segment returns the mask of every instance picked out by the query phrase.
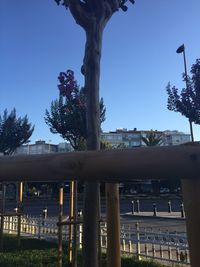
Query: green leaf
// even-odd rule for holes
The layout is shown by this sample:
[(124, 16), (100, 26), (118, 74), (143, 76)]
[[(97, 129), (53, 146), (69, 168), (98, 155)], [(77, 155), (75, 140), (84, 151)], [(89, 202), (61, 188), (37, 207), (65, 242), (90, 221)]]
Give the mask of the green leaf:
[(123, 11), (126, 12), (128, 9), (128, 7), (124, 5), (122, 5), (120, 6)]

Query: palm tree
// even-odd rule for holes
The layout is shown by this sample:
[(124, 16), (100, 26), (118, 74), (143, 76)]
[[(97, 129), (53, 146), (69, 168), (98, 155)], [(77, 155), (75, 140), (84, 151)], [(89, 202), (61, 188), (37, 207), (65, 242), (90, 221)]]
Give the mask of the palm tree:
[(162, 139), (162, 135), (160, 135), (156, 134), (152, 129), (147, 135), (146, 137), (142, 137), (142, 141), (144, 142), (146, 146), (154, 146), (161, 145), (163, 141)]

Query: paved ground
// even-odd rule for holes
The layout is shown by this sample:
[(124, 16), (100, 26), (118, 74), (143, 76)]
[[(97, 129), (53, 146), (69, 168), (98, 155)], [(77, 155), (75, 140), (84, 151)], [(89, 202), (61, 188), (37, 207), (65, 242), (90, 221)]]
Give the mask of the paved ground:
[(185, 218), (183, 218), (181, 212), (170, 212), (172, 213), (166, 212), (156, 212), (156, 214), (155, 216), (153, 212), (138, 212), (140, 213), (134, 212), (134, 214), (133, 214), (130, 212), (127, 213), (123, 215), (125, 215), (133, 217), (144, 217), (161, 218), (165, 218), (176, 219), (185, 220)]
[[(24, 212), (29, 214), (39, 216), (42, 212), (42, 210), (45, 206), (48, 210), (48, 216), (54, 216), (58, 215), (58, 211), (59, 207), (58, 200), (42, 199), (24, 199), (23, 204)], [(140, 199), (139, 202), (140, 210), (143, 212), (149, 212), (149, 216), (152, 212), (153, 215), (153, 205), (155, 202), (158, 212), (167, 212), (168, 208), (168, 200), (171, 199), (171, 207), (173, 212), (180, 212), (181, 199), (173, 199), (172, 196), (166, 196), (166, 198), (154, 199), (150, 198)], [(122, 214), (131, 212), (133, 206), (132, 201), (134, 200), (135, 211), (136, 209), (136, 203), (138, 198), (133, 196), (134, 197), (120, 198), (120, 211)], [(12, 211), (16, 206), (16, 201), (6, 201), (6, 211)], [(64, 201), (64, 213), (69, 213), (69, 200), (67, 197)], [(106, 213), (106, 203), (105, 198), (102, 198), (101, 203), (101, 209), (102, 213)], [(79, 198), (78, 205), (78, 209), (83, 209), (83, 202), (82, 198)], [(1, 205), (1, 199), (0, 201), (0, 207)]]
[(185, 233), (186, 229), (185, 218), (181, 218), (180, 213), (178, 212), (166, 213), (168, 212), (159, 212), (158, 211), (157, 216), (153, 216), (153, 212), (140, 212), (139, 214), (135, 213), (133, 216), (131, 213), (121, 214), (121, 221), (122, 223), (133, 224), (138, 223), (142, 227), (152, 228), (156, 230), (160, 230), (164, 231), (169, 230), (167, 231), (174, 232)]

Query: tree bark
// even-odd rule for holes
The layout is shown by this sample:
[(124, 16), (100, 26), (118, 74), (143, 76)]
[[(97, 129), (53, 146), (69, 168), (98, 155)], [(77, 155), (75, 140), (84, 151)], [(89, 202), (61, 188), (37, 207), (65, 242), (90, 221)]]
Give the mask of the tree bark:
[(190, 128), (191, 137), (191, 141), (194, 142), (194, 140), (193, 129), (192, 122), (193, 121), (189, 120)]
[[(74, 226), (73, 243), (73, 251), (72, 256), (73, 254), (72, 265), (73, 267), (77, 267), (77, 225), (75, 222)], [(78, 221), (77, 220), (77, 181), (74, 181), (74, 192), (73, 196), (74, 200), (74, 205), (73, 209), (74, 207), (73, 218), (74, 222)]]
[(107, 223), (107, 245), (108, 243), (107, 250), (107, 266), (121, 267), (121, 262), (120, 241), (120, 217), (119, 196), (119, 185), (116, 183), (107, 183), (106, 186), (106, 201)]
[[(62, 267), (62, 229), (63, 229), (62, 225), (59, 225), (58, 228), (58, 267)], [(59, 223), (62, 223), (63, 217), (63, 184), (61, 184), (59, 188), (59, 214), (58, 219)]]
[[(86, 40), (85, 55), (83, 64), (85, 79), (86, 100), (87, 106), (86, 117), (87, 115), (87, 150), (100, 150), (100, 120), (99, 97), (99, 89), (100, 67), (101, 52), (102, 40), (102, 35), (103, 31), (101, 26), (95, 19), (90, 28), (87, 29), (86, 34)], [(86, 182), (85, 185), (84, 213), (83, 236), (83, 242), (84, 264), (85, 267), (98, 267), (99, 243), (99, 228), (98, 226), (100, 218), (99, 201), (100, 201), (99, 182)]]
[(72, 264), (73, 254), (73, 234), (74, 224), (73, 226), (74, 216), (74, 183), (76, 182), (72, 181), (71, 180), (70, 187), (70, 204), (69, 215), (69, 219), (70, 223), (73, 223), (71, 224), (69, 226), (69, 263)]
[(141, 147), (132, 149), (99, 151), (85, 151), (79, 152), (57, 153), (39, 155), (19, 156), (6, 156), (0, 157), (0, 181), (18, 181), (19, 179), (26, 181), (52, 181), (62, 182), (64, 176), (66, 180), (94, 181), (125, 181), (137, 179), (182, 179), (199, 178), (200, 168), (200, 145), (197, 141), (187, 145), (159, 147)]
[[(87, 150), (100, 150), (100, 122), (99, 99), (99, 89), (100, 67), (102, 40), (103, 29), (112, 15), (119, 7), (121, 1), (114, 1), (92, 0), (88, 1), (68, 0), (67, 5), (76, 21), (81, 26), (82, 26), (86, 33), (86, 43), (84, 60), (82, 70), (82, 72), (85, 76), (85, 84), (87, 108), (86, 112), (87, 122)], [(100, 199), (99, 190), (99, 182), (85, 182), (84, 219), (83, 237), (84, 267), (98, 267), (98, 226), (100, 217), (99, 204)]]

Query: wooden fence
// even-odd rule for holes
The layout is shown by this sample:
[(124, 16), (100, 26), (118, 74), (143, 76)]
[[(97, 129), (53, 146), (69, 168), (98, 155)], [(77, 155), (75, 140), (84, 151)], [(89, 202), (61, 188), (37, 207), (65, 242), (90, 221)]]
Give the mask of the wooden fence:
[(200, 204), (200, 148), (199, 144), (194, 143), (188, 145), (168, 147), (148, 147), (125, 150), (73, 152), (60, 154), (35, 155), (10, 157), (6, 156), (0, 157), (0, 181), (16, 181), (20, 180), (31, 181), (61, 181), (74, 179), (78, 180), (97, 181), (104, 181), (108, 182), (117, 181), (123, 181), (137, 179), (171, 179), (178, 178), (182, 179), (183, 196), (186, 215), (186, 224), (187, 228), (191, 263), (191, 267), (199, 267), (199, 260), (200, 248), (199, 244), (200, 236), (200, 229), (199, 225), (200, 219), (200, 214), (199, 210)]

